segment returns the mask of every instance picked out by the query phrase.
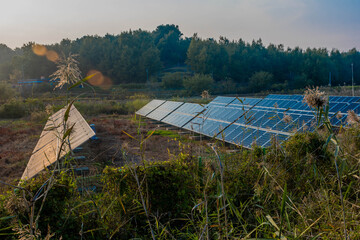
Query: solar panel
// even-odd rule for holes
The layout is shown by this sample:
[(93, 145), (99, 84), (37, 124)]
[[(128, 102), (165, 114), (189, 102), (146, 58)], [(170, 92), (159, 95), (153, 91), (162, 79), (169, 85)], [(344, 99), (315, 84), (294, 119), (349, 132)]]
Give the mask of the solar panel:
[(247, 98), (241, 97), (239, 98), (235, 98), (234, 101), (233, 101), (227, 105), (228, 107), (241, 108), (250, 108), (254, 106), (262, 100), (263, 99), (257, 98)]
[(214, 106), (224, 106), (222, 107), (226, 106), (232, 102), (237, 98), (233, 97), (227, 97), (219, 96), (217, 97), (205, 106), (208, 108)]
[(153, 100), (147, 104), (136, 112), (136, 114), (142, 116), (146, 116), (158, 107), (164, 103), (166, 102), (163, 100)]
[[(73, 150), (74, 149), (82, 144), (95, 135), (95, 134), (88, 124), (75, 107), (72, 105), (69, 112), (69, 116), (67, 122), (67, 128), (64, 128), (64, 117), (67, 107), (60, 110), (51, 116), (49, 118), (43, 130), (30, 158), (26, 168), (21, 178), (23, 180), (29, 179), (33, 177), (41, 171), (52, 164), (58, 159), (66, 155), (70, 150), (69, 144)], [(60, 149), (61, 144), (64, 133), (64, 129), (69, 129), (71, 125), (74, 126), (70, 136), (69, 142)]]
[(229, 97), (220, 96), (216, 97), (213, 101), (210, 102), (213, 103), (223, 104), (225, 105), (230, 103), (235, 100), (235, 97)]
[(198, 104), (190, 103), (185, 103), (182, 105), (162, 120), (164, 122), (168, 124), (173, 125), (178, 127), (182, 127), (190, 121), (197, 115), (201, 113), (204, 109), (204, 107)]
[[(263, 99), (255, 98), (239, 98), (218, 96), (204, 108), (196, 104), (197, 109), (194, 109), (195, 104), (186, 103), (166, 102), (158, 107), (150, 113), (147, 117), (154, 119), (195, 132), (231, 143), (243, 146), (249, 148), (255, 143), (262, 147), (269, 147), (274, 140), (280, 142), (299, 131), (314, 131), (316, 124), (316, 117), (313, 110), (303, 102), (304, 95), (282, 95), (272, 94)], [(351, 109), (358, 113), (360, 110), (360, 97), (330, 97), (329, 115), (331, 123), (335, 125), (343, 124), (347, 116), (347, 110)], [(335, 117), (338, 111), (343, 115), (339, 118)]]
[(146, 117), (159, 121), (160, 121), (166, 117), (171, 113), (185, 103), (181, 102), (169, 101), (166, 101), (166, 102), (162, 104), (148, 114)]

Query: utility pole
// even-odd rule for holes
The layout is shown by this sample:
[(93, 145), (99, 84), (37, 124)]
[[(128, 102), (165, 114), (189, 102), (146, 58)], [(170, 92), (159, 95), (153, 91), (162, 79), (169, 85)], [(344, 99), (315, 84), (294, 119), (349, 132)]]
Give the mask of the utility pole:
[(352, 96), (354, 96), (354, 82), (353, 69), (353, 63), (351, 64), (352, 70)]

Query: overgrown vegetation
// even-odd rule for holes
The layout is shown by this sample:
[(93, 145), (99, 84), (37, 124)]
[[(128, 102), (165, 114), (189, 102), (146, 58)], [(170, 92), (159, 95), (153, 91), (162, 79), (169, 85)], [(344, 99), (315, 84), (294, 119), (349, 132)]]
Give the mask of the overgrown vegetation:
[[(359, 130), (357, 125), (342, 130), (335, 136), (324, 128), (311, 133), (297, 133), (281, 146), (275, 140), (270, 148), (264, 149), (254, 146), (252, 150), (240, 149), (234, 153), (227, 153), (227, 148), (219, 143), (209, 147), (203, 152), (194, 152), (191, 144), (179, 142), (179, 154), (169, 153), (169, 162), (147, 162), (143, 150), (146, 144), (154, 134), (164, 135), (177, 142), (179, 137), (169, 131), (151, 131), (145, 136), (129, 136), (139, 140), (139, 154), (143, 160), (140, 164), (134, 165), (126, 149), (120, 149), (127, 164), (120, 168), (106, 167), (103, 171), (99, 184), (103, 187), (96, 191), (79, 191), (78, 180), (71, 171), (64, 172), (54, 175), (54, 183), (46, 198), (36, 229), (37, 238), (72, 239), (129, 239), (133, 238), (148, 239), (249, 239), (253, 238), (280, 239), (344, 239), (345, 234), (352, 239), (360, 238), (360, 218), (358, 214), (360, 202)], [(3, 194), (0, 199), (1, 232), (8, 239), (29, 235), (28, 227), (31, 211), (26, 206), (36, 195), (41, 196), (40, 190), (52, 172), (48, 172), (22, 185), (23, 189), (19, 189)], [(35, 213), (39, 210), (41, 200), (35, 204)]]
[[(44, 120), (49, 116), (47, 115), (61, 109), (63, 100), (36, 98), (28, 98), (25, 100), (12, 98), (0, 106), (0, 119), (11, 119), (27, 117), (33, 120)], [(74, 104), (81, 113), (87, 116), (93, 116), (101, 114), (129, 114), (134, 112), (149, 102), (149, 97), (145, 95), (134, 95), (123, 101), (105, 100), (80, 100)]]

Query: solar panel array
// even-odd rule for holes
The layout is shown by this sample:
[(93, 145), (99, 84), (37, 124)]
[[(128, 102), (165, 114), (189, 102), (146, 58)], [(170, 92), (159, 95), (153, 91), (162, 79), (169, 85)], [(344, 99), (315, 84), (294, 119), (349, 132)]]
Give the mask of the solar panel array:
[[(253, 144), (263, 147), (267, 147), (271, 145), (273, 141), (277, 141), (281, 142), (287, 139), (296, 132), (309, 131), (315, 130), (316, 124), (316, 117), (313, 110), (303, 102), (304, 95), (281, 95), (271, 94), (262, 99), (260, 98), (244, 98), (219, 96), (209, 103), (204, 106), (198, 104), (168, 101), (154, 100), (138, 111), (137, 114), (197, 133), (251, 149)], [(331, 123), (336, 126), (344, 124), (349, 109), (355, 111), (358, 115), (360, 111), (360, 97), (329, 97), (329, 115), (331, 119)], [(338, 113), (343, 114), (340, 118)]]

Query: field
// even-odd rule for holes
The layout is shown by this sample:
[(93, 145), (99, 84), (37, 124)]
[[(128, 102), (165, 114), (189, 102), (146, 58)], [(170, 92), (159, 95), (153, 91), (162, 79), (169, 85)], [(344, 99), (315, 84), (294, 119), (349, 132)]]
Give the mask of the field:
[[(183, 135), (176, 129), (128, 114), (148, 102), (135, 97), (120, 103), (112, 100), (91, 102), (81, 101), (75, 104), (89, 123), (94, 123), (99, 140), (87, 142), (76, 156), (85, 156), (85, 160), (71, 156), (63, 161), (65, 168), (55, 174), (50, 171), (44, 172), (31, 181), (16, 187), (46, 120), (46, 104), (40, 99), (26, 101), (22, 118), (0, 121), (0, 147), (1, 181), (11, 185), (1, 185), (0, 212), (0, 233), (8, 239), (35, 236), (39, 239), (232, 239), (343, 239), (347, 237), (358, 240), (360, 229), (360, 184), (360, 136), (359, 125), (337, 129), (334, 133), (321, 126), (313, 133), (296, 134), (282, 145), (275, 143), (266, 150), (255, 146), (249, 150), (236, 147), (208, 138), (201, 138), (192, 134)], [(79, 176), (69, 169), (88, 167), (89, 173)], [(56, 104), (52, 104), (52, 112), (60, 108)], [(28, 112), (28, 108), (35, 109), (36, 114)]]
[[(138, 127), (132, 115), (103, 115), (95, 117), (90, 117), (88, 122), (96, 125), (96, 133), (100, 140), (94, 141), (89, 141), (81, 147), (85, 149), (76, 155), (86, 155), (86, 160), (77, 161), (75, 164), (78, 166), (86, 165), (91, 167), (93, 173), (101, 172), (105, 166), (122, 166), (125, 164), (120, 149), (127, 149), (130, 156), (133, 162), (140, 163), (140, 158), (138, 153), (139, 149), (137, 142), (128, 137), (124, 132), (134, 136), (138, 135)], [(1, 180), (7, 182), (12, 182), (16, 185), (24, 170), (32, 152), (44, 127), (43, 124), (32, 121), (19, 120), (11, 121), (5, 120), (0, 122), (0, 172)], [(171, 133), (170, 137), (180, 137), (176, 132), (172, 133), (171, 131), (161, 130), (157, 130), (145, 147), (144, 151), (149, 161), (163, 161), (168, 160), (168, 151), (174, 154), (178, 154), (179, 150), (177, 142), (171, 140), (167, 134)], [(157, 124), (147, 123), (143, 122), (141, 125), (141, 134), (145, 135), (158, 128)], [(5, 185), (0, 185), (2, 190)]]

